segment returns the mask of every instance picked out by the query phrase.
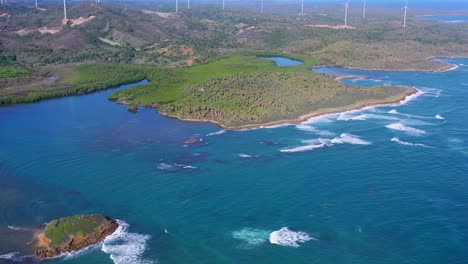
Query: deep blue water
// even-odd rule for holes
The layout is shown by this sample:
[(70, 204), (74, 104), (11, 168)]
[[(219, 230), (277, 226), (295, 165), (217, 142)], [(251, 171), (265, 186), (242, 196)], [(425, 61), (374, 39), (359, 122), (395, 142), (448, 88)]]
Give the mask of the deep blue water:
[[(29, 254), (24, 246), (25, 232), (9, 229), (7, 225), (25, 228), (35, 227), (57, 217), (81, 213), (101, 213), (125, 221), (129, 226), (118, 238), (73, 257), (50, 261), (46, 263), (113, 263), (110, 256), (118, 263), (283, 263), (435, 263), (468, 263), (468, 257), (468, 121), (468, 59), (456, 59), (450, 61), (461, 66), (456, 70), (440, 73), (362, 71), (331, 68), (315, 70), (327, 73), (365, 75), (371, 79), (344, 80), (359, 85), (402, 84), (415, 86), (425, 93), (402, 105), (386, 106), (315, 118), (304, 124), (225, 133), (212, 124), (188, 123), (164, 117), (149, 109), (139, 109), (137, 114), (129, 113), (125, 107), (106, 100), (111, 90), (84, 96), (63, 98), (32, 104), (0, 108), (0, 255), (20, 251), (16, 256)], [(289, 226), (276, 241), (283, 246), (269, 243), (269, 233)], [(191, 146), (183, 142), (194, 137), (204, 140)]]
[(435, 20), (441, 22), (454, 24), (463, 23), (468, 23), (468, 15), (427, 15), (423, 16), (420, 16), (420, 18), (427, 20)]

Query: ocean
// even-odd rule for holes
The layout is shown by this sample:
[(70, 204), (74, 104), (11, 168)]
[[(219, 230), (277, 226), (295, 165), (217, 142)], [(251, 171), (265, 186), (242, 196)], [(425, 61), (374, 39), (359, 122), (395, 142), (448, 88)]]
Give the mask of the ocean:
[[(395, 263), (468, 263), (468, 137), (468, 59), (449, 59), (459, 68), (439, 73), (370, 71), (329, 68), (313, 69), (319, 72), (338, 75), (346, 74), (369, 76), (361, 79), (344, 79), (347, 83), (366, 86), (391, 84), (416, 86), (421, 92), (403, 103), (317, 117), (301, 124), (237, 131), (225, 131), (212, 124), (183, 122), (160, 115), (153, 109), (140, 108), (136, 114), (128, 112), (126, 107), (107, 100), (108, 94), (131, 85), (88, 95), (55, 99), (37, 103), (0, 108), (0, 263), (29, 263), (31, 251), (24, 244), (29, 238), (25, 229), (35, 228), (55, 218), (82, 213), (101, 213), (120, 220), (121, 228), (103, 243), (80, 253), (49, 261), (46, 263), (205, 263), (370, 263), (374, 264)], [(184, 142), (196, 137), (203, 140), (192, 145)]]

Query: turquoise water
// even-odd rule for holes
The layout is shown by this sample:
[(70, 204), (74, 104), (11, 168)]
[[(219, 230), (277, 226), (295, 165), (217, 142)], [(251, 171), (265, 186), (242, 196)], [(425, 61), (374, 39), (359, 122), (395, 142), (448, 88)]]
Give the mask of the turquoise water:
[(283, 57), (265, 57), (265, 59), (271, 60), (275, 62), (277, 66), (282, 67), (295, 66), (299, 66), (297, 65), (303, 64), (303, 62), (287, 58)]
[[(331, 74), (365, 75), (371, 79), (347, 79), (346, 82), (363, 85), (388, 84), (416, 85), (424, 93), (401, 105), (386, 106), (315, 118), (304, 124), (233, 132), (226, 132), (211, 124), (183, 122), (161, 116), (150, 109), (139, 109), (137, 114), (128, 113), (126, 107), (106, 100), (112, 90), (76, 97), (70, 97), (31, 104), (0, 108), (0, 264), (31, 253), (23, 246), (30, 233), (6, 227), (32, 228), (57, 217), (80, 213), (102, 213), (126, 222), (127, 227), (113, 239), (75, 256), (50, 261), (46, 263), (239, 263), (438, 263), (468, 263), (468, 180), (468, 121), (468, 59), (449, 60), (460, 66), (456, 70), (439, 73), (361, 71), (331, 68), (314, 70)], [(204, 140), (188, 146), (183, 142), (194, 137)]]
[(424, 15), (426, 16), (421, 16), (422, 19), (429, 20), (435, 20), (440, 22), (456, 24), (461, 23), (468, 23), (468, 15)]

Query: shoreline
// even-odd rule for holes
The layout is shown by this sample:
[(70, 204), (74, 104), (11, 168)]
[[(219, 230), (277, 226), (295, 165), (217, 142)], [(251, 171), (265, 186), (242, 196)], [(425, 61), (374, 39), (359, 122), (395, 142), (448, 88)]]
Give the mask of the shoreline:
[[(336, 68), (347, 69), (367, 71), (374, 71), (393, 72), (391, 71), (398, 72), (411, 72), (434, 73), (440, 73), (450, 71), (458, 68), (458, 65), (443, 61), (435, 61), (438, 63), (443, 64), (438, 69), (434, 70), (411, 69), (390, 69), (368, 68), (364, 68), (348, 66), (332, 65), (320, 65), (312, 67), (312, 69), (317, 68)], [(464, 59), (468, 58), (468, 56), (447, 56), (443, 57), (437, 56), (432, 56), (434, 57), (429, 57), (425, 59), (430, 61), (440, 59)], [(349, 78), (358, 77), (360, 78), (364, 76), (356, 76), (350, 75)], [(344, 77), (345, 79), (349, 77)], [(343, 79), (344, 78), (339, 79), (339, 80)]]
[(420, 92), (417, 88), (412, 88), (412, 89), (395, 96), (388, 98), (380, 100), (373, 99), (369, 100), (364, 100), (351, 105), (343, 106), (342, 107), (326, 108), (312, 111), (312, 112), (301, 115), (298, 118), (284, 119), (257, 124), (250, 124), (235, 126), (230, 126), (224, 125), (217, 121), (211, 120), (194, 119), (186, 118), (181, 118), (176, 115), (171, 115), (158, 111), (158, 113), (167, 117), (177, 119), (181, 121), (187, 122), (208, 123), (215, 124), (223, 129), (235, 131), (250, 129), (262, 128), (280, 125), (295, 124), (305, 122), (311, 118), (320, 116), (324, 115), (340, 113), (350, 111), (359, 110), (363, 109), (367, 107), (374, 106), (394, 104), (400, 103), (405, 100), (410, 96)]

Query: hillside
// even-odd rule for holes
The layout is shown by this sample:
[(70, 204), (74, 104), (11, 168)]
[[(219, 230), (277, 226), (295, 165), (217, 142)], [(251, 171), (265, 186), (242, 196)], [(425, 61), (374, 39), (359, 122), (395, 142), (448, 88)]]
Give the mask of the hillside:
[(8, 6), (0, 6), (0, 11), (11, 15), (0, 19), (0, 48), (3, 64), (14, 64), (29, 67), (47, 64), (56, 64), (84, 62), (116, 63), (156, 65), (168, 67), (180, 67), (217, 60), (225, 51), (243, 51), (247, 50), (285, 52), (317, 56), (325, 64), (363, 68), (437, 70), (443, 68), (442, 64), (425, 61), (430, 57), (440, 57), (468, 55), (468, 24), (453, 25), (410, 18), (409, 25), (405, 30), (401, 24), (401, 19), (398, 13), (383, 12), (380, 16), (370, 16), (365, 20), (355, 15), (349, 18), (352, 29), (338, 29), (316, 26), (319, 25), (342, 25), (342, 13), (335, 9), (323, 8), (302, 17), (289, 14), (260, 14), (252, 12), (222, 12), (218, 9), (206, 8), (186, 10), (176, 13), (164, 13), (146, 9), (135, 9), (85, 2), (71, 7), (68, 12), (70, 19), (64, 26), (60, 7), (50, 5), (45, 12), (24, 7)]

